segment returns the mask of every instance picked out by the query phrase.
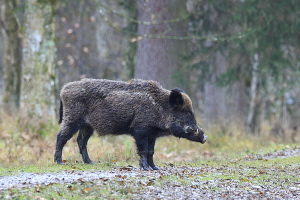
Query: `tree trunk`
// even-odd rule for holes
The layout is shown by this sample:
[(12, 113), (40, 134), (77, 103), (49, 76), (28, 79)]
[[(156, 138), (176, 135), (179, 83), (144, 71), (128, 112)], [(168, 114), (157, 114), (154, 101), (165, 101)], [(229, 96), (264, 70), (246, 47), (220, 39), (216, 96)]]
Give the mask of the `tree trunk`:
[[(148, 25), (141, 23), (138, 24), (138, 37), (135, 74), (135, 78), (150, 79), (158, 81), (165, 87), (170, 89), (176, 85), (175, 81), (172, 77), (176, 71), (181, 65), (181, 61), (180, 57), (184, 54), (187, 49), (187, 42), (185, 41), (166, 39), (161, 39), (143, 38), (143, 34), (154, 36), (152, 35), (161, 36), (180, 36), (180, 32), (187, 30), (187, 24), (185, 20), (174, 23), (165, 23), (157, 25), (152, 24)], [(178, 18), (186, 12), (185, 1), (177, 0), (175, 1), (159, 0), (148, 1), (138, 0), (138, 20), (145, 22), (158, 22)]]
[[(129, 38), (124, 36), (124, 34), (119, 32), (115, 30), (112, 26), (116, 26), (116, 28), (126, 27), (127, 29), (128, 24), (127, 20), (117, 15), (108, 12), (105, 8), (100, 6), (97, 11), (96, 18), (97, 23), (95, 28), (96, 33), (95, 33), (97, 48), (97, 57), (99, 60), (99, 78), (115, 79), (119, 79), (123, 80), (128, 78), (128, 74), (126, 67), (131, 63), (126, 63), (123, 58), (124, 56), (124, 52), (127, 53), (129, 46)], [(116, 10), (120, 13), (127, 13), (126, 15), (132, 14), (127, 11), (118, 1), (108, 1), (103, 4), (111, 9)], [(111, 23), (115, 25), (111, 25)], [(134, 7), (134, 5), (131, 6)]]
[(4, 76), (3, 78), (4, 70), (4, 64), (3, 60), (4, 60), (3, 46), (4, 46), (2, 36), (1, 38), (1, 33), (0, 35), (0, 110), (3, 106), (3, 100), (4, 84)]
[[(224, 130), (224, 134), (228, 131), (227, 127), (238, 126), (244, 126), (244, 115), (245, 93), (244, 95), (245, 86), (240, 77), (234, 77), (236, 81), (229, 83), (229, 85), (217, 86), (217, 80), (222, 74), (227, 73), (229, 69), (236, 68), (236, 66), (231, 66), (231, 64), (236, 58), (231, 57), (230, 48), (222, 46), (221, 43), (216, 42), (208, 41), (202, 44), (204, 48), (209, 47), (212, 49), (209, 55), (208, 62), (210, 66), (210, 70), (209, 75), (211, 76), (210, 81), (204, 82), (204, 100), (203, 107), (205, 122), (206, 125), (216, 125)], [(219, 6), (208, 2), (203, 4), (203, 11), (206, 15), (203, 20), (207, 21), (201, 25), (203, 30), (200, 30), (204, 35), (209, 36), (215, 32), (226, 33), (230, 27), (227, 26), (226, 21), (227, 13), (219, 9)], [(234, 78), (230, 77), (231, 81)]]
[(216, 87), (216, 80), (219, 75), (225, 72), (229, 69), (228, 64), (226, 53), (219, 51), (212, 57), (211, 64), (211, 73), (212, 75), (211, 80), (205, 83), (204, 90), (204, 114), (205, 120), (207, 125), (220, 125), (223, 127), (227, 127), (228, 124), (233, 124), (238, 125), (243, 123), (244, 103), (244, 86), (239, 79), (237, 82), (236, 82), (229, 86), (223, 87)]
[(256, 119), (257, 115), (256, 111), (257, 105), (257, 97), (258, 91), (257, 93), (258, 77), (258, 73), (259, 57), (257, 53), (255, 53), (253, 58), (252, 65), (252, 76), (250, 92), (250, 100), (248, 114), (246, 121), (246, 131), (247, 133), (251, 133), (258, 134), (258, 128), (257, 130), (258, 125), (255, 119)]
[(4, 108), (3, 107), (3, 103), (4, 83), (4, 55), (5, 47), (4, 43), (5, 37), (6, 33), (5, 35), (4, 22), (3, 24), (5, 17), (4, 18), (5, 8), (5, 2), (0, 2), (0, 109)]
[(54, 40), (55, 36), (55, 30), (53, 12), (53, 5), (48, 1), (39, 2), (38, 0), (27, 0), (25, 3), (25, 29), (23, 49), (23, 63), (22, 61), (23, 71), (21, 97), (21, 104), (22, 112), (29, 116), (38, 118), (42, 116), (45, 119), (55, 119), (55, 99), (57, 81), (56, 80), (56, 72), (54, 62), (54, 58), (55, 44)]
[(20, 25), (14, 9), (16, 9), (18, 5), (16, 0), (6, 0), (4, 3), (4, 7), (3, 9), (5, 13), (4, 17), (3, 24), (5, 30), (3, 35), (5, 43), (4, 44), (5, 48), (4, 57), (4, 93), (3, 98), (4, 108), (8, 111), (12, 111), (19, 107), (20, 94), (21, 82), (21, 56), (22, 58), (21, 51), (22, 47), (21, 40), (19, 36)]
[[(71, 1), (61, 1), (57, 9), (57, 13), (56, 17), (57, 21), (57, 59), (58, 61), (60, 86), (68, 82), (85, 78), (129, 79), (126, 66), (130, 62), (125, 62), (123, 58), (131, 38), (125, 37), (124, 33), (117, 31), (113, 28), (113, 24), (121, 29), (127, 29), (127, 20), (109, 11), (106, 6), (120, 13), (125, 13), (129, 15), (120, 1), (105, 1), (83, 0), (73, 0)], [(125, 1), (132, 7), (136, 7)]]

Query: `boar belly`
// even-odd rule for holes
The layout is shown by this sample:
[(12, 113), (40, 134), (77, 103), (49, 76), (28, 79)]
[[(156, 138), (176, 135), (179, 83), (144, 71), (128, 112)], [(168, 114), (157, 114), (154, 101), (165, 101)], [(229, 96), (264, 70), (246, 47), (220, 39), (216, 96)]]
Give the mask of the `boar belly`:
[(89, 120), (92, 127), (96, 130), (99, 135), (104, 135), (111, 134), (115, 135), (126, 134), (131, 134), (131, 132), (130, 127), (134, 116), (132, 112), (118, 112), (113, 109), (111, 109), (107, 107), (98, 112), (96, 110), (91, 116)]

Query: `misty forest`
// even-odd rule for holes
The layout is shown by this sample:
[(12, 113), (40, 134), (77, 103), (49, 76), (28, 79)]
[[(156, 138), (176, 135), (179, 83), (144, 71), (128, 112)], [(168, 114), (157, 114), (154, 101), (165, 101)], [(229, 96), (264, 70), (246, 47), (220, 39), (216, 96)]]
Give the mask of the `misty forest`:
[(105, 1), (97, 0), (75, 0), (62, 2), (53, 0), (5, 0), (1, 2), (0, 23), (0, 100), (1, 109), (9, 115), (16, 117), (29, 117), (35, 120), (46, 120), (50, 123), (56, 120), (59, 103), (59, 91), (62, 85), (68, 82), (85, 78), (100, 78), (118, 80), (128, 80), (135, 78), (158, 81), (166, 88), (180, 87), (191, 96), (200, 122), (204, 127), (219, 126), (225, 129), (232, 126), (237, 126), (247, 134), (268, 134), (272, 136), (295, 141), (300, 119), (299, 100), (300, 95), (299, 36), (300, 32), (299, 4), (296, 0), (282, 1), (238, 1), (234, 0), (222, 1), (191, 0), (183, 1), (144, 1), (122, 0)]

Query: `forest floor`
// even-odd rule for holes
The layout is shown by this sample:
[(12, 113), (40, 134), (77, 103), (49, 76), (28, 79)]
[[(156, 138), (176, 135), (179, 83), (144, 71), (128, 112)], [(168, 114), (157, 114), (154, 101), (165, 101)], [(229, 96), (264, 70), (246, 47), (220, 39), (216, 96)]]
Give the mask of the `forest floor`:
[(179, 163), (177, 164), (163, 163), (160, 171), (141, 171), (136, 167), (128, 166), (124, 167), (118, 166), (114, 166), (108, 170), (96, 164), (91, 168), (86, 169), (85, 165), (76, 163), (72, 165), (68, 164), (59, 171), (53, 172), (47, 172), (46, 168), (43, 172), (36, 173), (26, 171), (18, 173), (10, 171), (0, 177), (0, 198), (3, 199), (300, 199), (300, 147), (288, 147), (283, 149), (271, 151), (263, 154), (255, 153), (245, 155), (234, 158), (212, 158), (204, 161)]

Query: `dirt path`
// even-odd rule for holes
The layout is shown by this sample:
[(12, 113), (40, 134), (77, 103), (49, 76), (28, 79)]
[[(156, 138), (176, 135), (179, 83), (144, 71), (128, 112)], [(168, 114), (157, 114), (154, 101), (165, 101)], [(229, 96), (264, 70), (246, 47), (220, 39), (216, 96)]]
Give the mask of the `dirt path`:
[[(159, 171), (140, 171), (139, 169), (130, 167), (115, 169), (111, 171), (97, 171), (93, 172), (77, 171), (65, 171), (58, 173), (34, 174), (36, 173), (24, 173), (14, 176), (4, 176), (0, 177), (0, 190), (6, 190), (12, 188), (20, 188), (41, 185), (45, 186), (60, 183), (79, 183), (92, 182), (98, 185), (109, 183), (113, 185), (117, 185), (121, 183), (127, 187), (134, 188), (140, 188), (142, 189), (132, 191), (132, 196), (143, 199), (220, 199), (224, 198), (235, 199), (300, 199), (300, 177), (300, 166), (292, 166), (286, 169), (270, 168), (243, 167), (239, 173), (235, 172), (240, 169), (230, 166), (213, 166), (205, 165), (200, 167), (176, 167), (172, 166), (163, 168)], [(247, 156), (242, 160), (266, 160), (281, 157), (300, 156), (300, 148), (292, 148), (263, 155), (251, 155)], [(267, 181), (263, 184), (256, 181), (251, 181), (251, 176), (265, 176)], [(282, 179), (278, 175), (292, 178)], [(215, 177), (206, 177), (207, 173)], [(253, 170), (253, 175), (247, 172)], [(242, 173), (247, 174), (245, 177)]]

